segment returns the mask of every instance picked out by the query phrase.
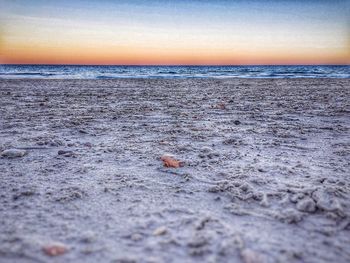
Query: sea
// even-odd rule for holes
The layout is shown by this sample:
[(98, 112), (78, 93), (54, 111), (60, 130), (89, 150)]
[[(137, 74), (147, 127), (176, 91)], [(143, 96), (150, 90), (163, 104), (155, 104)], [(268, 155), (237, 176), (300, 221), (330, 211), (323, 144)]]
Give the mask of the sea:
[(25, 78), (36, 79), (104, 79), (127, 78), (350, 78), (350, 65), (314, 65), (310, 66), (300, 65), (296, 65), (250, 66), (124, 66), (72, 65), (0, 65), (0, 79), (27, 79)]

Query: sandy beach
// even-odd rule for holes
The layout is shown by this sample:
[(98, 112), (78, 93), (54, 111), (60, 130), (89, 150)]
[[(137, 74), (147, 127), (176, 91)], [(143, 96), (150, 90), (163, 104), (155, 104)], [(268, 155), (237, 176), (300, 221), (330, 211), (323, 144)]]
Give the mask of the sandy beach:
[[(350, 262), (350, 134), (350, 79), (182, 79), (58, 80), (3, 80), (0, 86), (0, 262), (7, 262), (234, 262), (255, 263), (264, 262)], [(168, 156), (182, 163), (178, 168), (164, 167), (161, 156)]]

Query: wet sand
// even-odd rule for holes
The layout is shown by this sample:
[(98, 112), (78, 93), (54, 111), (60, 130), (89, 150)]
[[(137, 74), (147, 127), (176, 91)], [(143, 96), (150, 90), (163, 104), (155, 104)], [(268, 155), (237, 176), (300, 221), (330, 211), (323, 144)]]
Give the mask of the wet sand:
[[(350, 262), (350, 135), (350, 79), (281, 79), (165, 80), (135, 79), (128, 80), (0, 80), (0, 262), (243, 262), (247, 263), (268, 262)], [(164, 167), (160, 157), (169, 155), (182, 162), (183, 166), (178, 168)]]

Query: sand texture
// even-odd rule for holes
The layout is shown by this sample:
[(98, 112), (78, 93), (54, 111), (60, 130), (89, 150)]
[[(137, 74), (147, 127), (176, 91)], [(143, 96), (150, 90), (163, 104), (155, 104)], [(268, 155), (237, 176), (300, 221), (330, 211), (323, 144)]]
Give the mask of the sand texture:
[(200, 79), (174, 80), (127, 79), (119, 80), (0, 80), (0, 262), (116, 262), (240, 262), (249, 263), (272, 262), (350, 262), (350, 79), (344, 79), (224, 79), (220, 80)]

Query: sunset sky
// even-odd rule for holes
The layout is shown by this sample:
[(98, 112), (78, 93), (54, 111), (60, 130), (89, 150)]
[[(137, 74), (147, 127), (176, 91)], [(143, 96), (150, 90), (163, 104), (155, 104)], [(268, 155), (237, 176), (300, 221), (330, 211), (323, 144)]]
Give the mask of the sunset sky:
[(278, 1), (180, 0), (173, 1), (159, 0), (155, 1), (133, 0), (68, 0), (53, 1), (49, 0), (0, 0), (0, 63), (6, 64), (107, 64), (140, 65), (153, 64), (171, 65), (188, 64), (193, 65), (286, 64), (350, 64), (350, 0), (289, 1), (285, 0)]

